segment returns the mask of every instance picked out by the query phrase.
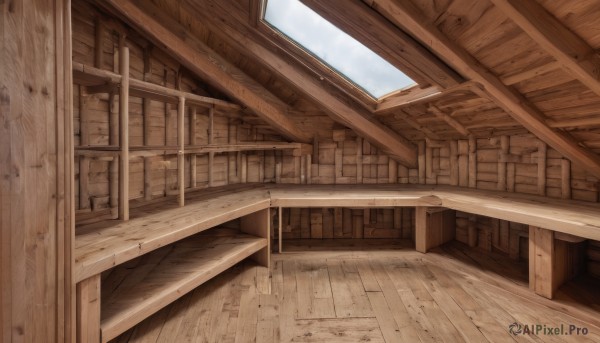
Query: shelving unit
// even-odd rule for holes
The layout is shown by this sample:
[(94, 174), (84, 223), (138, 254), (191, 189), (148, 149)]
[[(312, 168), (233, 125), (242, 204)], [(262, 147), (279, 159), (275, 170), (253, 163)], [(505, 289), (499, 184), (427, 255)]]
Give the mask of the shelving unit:
[[(118, 122), (118, 132), (111, 132), (110, 145), (90, 145), (86, 119), (81, 112), (81, 144), (75, 148), (75, 155), (80, 158), (80, 198), (81, 208), (87, 208), (88, 180), (90, 161), (96, 159), (110, 162), (110, 184), (110, 207), (118, 207), (118, 219), (129, 220), (129, 165), (132, 160), (142, 158), (145, 164), (145, 174), (149, 168), (148, 158), (158, 156), (177, 156), (177, 179), (178, 201), (181, 207), (185, 205), (185, 155), (190, 157), (191, 189), (197, 186), (196, 173), (196, 156), (200, 154), (208, 154), (208, 187), (213, 186), (213, 167), (215, 154), (235, 152), (275, 150), (292, 150), (295, 157), (310, 153), (313, 149), (310, 145), (298, 143), (272, 142), (258, 142), (234, 144), (214, 144), (214, 112), (238, 113), (244, 110), (241, 106), (223, 100), (211, 98), (134, 79), (129, 77), (129, 49), (122, 39), (119, 44), (119, 74), (73, 61), (73, 81), (86, 88), (86, 94), (107, 93), (111, 97), (118, 93), (119, 114), (111, 114), (111, 129)], [(150, 146), (146, 144), (147, 138), (144, 133), (144, 146), (130, 146), (129, 141), (129, 96), (132, 96), (177, 105), (177, 146)], [(195, 126), (198, 108), (208, 110), (208, 144), (196, 145)], [(189, 132), (185, 132), (184, 124), (186, 115), (190, 118)], [(190, 135), (190, 144), (185, 144), (185, 134)], [(145, 200), (152, 200), (151, 194), (145, 194)], [(145, 193), (150, 193), (148, 184)], [(190, 110), (186, 113), (186, 106)]]
[[(76, 237), (75, 276), (77, 282), (78, 341), (95, 342), (107, 342), (198, 286), (249, 256), (262, 266), (269, 268), (270, 260), (270, 215), (268, 193), (258, 190), (248, 190), (242, 198), (235, 192), (200, 200), (184, 208), (175, 207), (156, 213), (137, 209), (132, 220), (101, 228), (91, 225)], [(214, 228), (219, 225), (240, 217), (239, 234)], [(115, 283), (114, 277), (122, 278)]]
[[(114, 289), (102, 286), (102, 299), (101, 322), (102, 342), (106, 342), (116, 337), (168, 304), (249, 256), (268, 246), (267, 239), (245, 234), (227, 235), (221, 236), (217, 232), (215, 236), (196, 235), (143, 256), (133, 271), (124, 266), (118, 267), (103, 280), (103, 285), (113, 285), (118, 282), (118, 286)], [(120, 278), (120, 268), (126, 275), (124, 279)], [(119, 281), (111, 280), (118, 277)]]

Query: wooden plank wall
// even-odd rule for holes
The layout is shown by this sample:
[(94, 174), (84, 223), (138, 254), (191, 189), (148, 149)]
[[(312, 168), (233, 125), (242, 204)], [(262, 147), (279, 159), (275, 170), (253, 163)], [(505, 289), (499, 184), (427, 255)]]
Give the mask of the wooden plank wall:
[(411, 239), (414, 235), (414, 208), (373, 208), (369, 209), (343, 208), (284, 208), (282, 217), (283, 239), (326, 239), (349, 238), (360, 238), (369, 239), (373, 238), (396, 239)]
[(23, 0), (23, 1), (0, 1), (0, 176), (0, 328), (0, 342), (65, 342), (69, 336), (72, 304), (70, 271), (72, 230), (72, 154), (70, 99), (71, 84), (70, 57), (70, 1)]
[[(73, 60), (80, 63), (119, 73), (119, 40), (123, 33), (131, 34), (125, 38), (130, 51), (130, 77), (188, 92), (197, 92), (206, 96), (205, 85), (195, 79), (174, 60), (135, 34), (129, 31), (117, 20), (105, 17), (87, 2), (77, 1), (73, 3)], [(275, 182), (275, 151), (260, 152), (251, 152), (210, 154), (185, 155), (185, 188), (191, 187), (191, 180), (195, 179), (197, 188), (212, 187), (243, 182)], [(75, 157), (75, 200), (78, 222), (88, 222), (114, 217), (118, 200), (115, 196), (111, 173), (117, 170), (110, 158)], [(278, 136), (263, 127), (245, 122), (243, 114), (215, 111), (211, 127), (208, 109), (186, 109), (186, 114), (184, 118), (185, 144), (233, 144), (250, 141), (281, 140)], [(73, 97), (74, 107), (74, 145), (88, 145), (97, 146), (118, 144), (118, 97), (103, 93), (86, 95), (86, 87), (74, 85)], [(177, 105), (130, 96), (129, 105), (129, 146), (177, 146)], [(130, 166), (129, 200), (146, 201), (165, 196), (179, 194), (178, 183), (177, 154), (131, 159)], [(195, 110), (195, 127), (190, 129), (190, 121)], [(212, 127), (212, 142), (208, 139)], [(192, 168), (191, 161), (195, 161), (195, 168)], [(191, 138), (191, 131), (196, 134)], [(191, 173), (195, 170), (195, 178)]]

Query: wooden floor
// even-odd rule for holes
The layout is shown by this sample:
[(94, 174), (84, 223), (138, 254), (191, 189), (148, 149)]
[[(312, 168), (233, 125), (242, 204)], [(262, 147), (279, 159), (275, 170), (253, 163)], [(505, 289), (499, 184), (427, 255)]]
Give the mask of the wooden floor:
[[(554, 302), (535, 295), (527, 289), (527, 266), (504, 257), (480, 253), (454, 242), (425, 255), (416, 252), (405, 242), (384, 245), (379, 241), (369, 241), (367, 246), (351, 241), (313, 241), (286, 242), (286, 254), (273, 255), (272, 278), (268, 278), (267, 270), (250, 262), (244, 262), (198, 288), (116, 339), (115, 342), (402, 342), (600, 342), (600, 281), (585, 276), (564, 286)], [(515, 322), (553, 327), (574, 325), (589, 329), (587, 336), (517, 335), (509, 334), (509, 325)]]

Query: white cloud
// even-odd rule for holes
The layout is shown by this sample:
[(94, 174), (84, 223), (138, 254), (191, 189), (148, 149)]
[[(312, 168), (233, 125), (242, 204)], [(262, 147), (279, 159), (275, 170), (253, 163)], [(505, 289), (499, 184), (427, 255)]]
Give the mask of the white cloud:
[(265, 16), (265, 20), (292, 39), (320, 58), (332, 67), (363, 88), (369, 93), (377, 98), (396, 90), (404, 88), (415, 83), (410, 78), (369, 49), (342, 31), (297, 0), (268, 0)]

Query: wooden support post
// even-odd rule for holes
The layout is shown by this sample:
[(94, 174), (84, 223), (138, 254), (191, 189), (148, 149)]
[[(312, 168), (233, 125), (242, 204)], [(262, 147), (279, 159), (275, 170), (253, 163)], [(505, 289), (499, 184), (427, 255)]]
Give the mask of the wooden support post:
[(555, 239), (555, 232), (550, 230), (532, 226), (529, 227), (529, 280), (530, 288), (537, 294), (547, 298), (552, 299), (555, 293), (562, 284), (576, 276), (583, 268), (585, 261), (585, 243), (581, 242), (572, 243), (565, 241)]
[(268, 243), (266, 247), (251, 255), (251, 258), (264, 267), (270, 268), (270, 249), (271, 244), (270, 225), (271, 220), (269, 208), (249, 214), (245, 216), (241, 217), (240, 228), (242, 232), (267, 239)]
[(392, 184), (397, 183), (398, 177), (398, 163), (394, 160), (390, 158), (388, 162), (388, 183)]
[[(90, 208), (89, 185), (89, 179), (90, 159), (86, 156), (79, 156), (79, 209), (86, 209)], [(79, 106), (80, 126), (79, 124), (80, 132), (80, 146), (86, 146), (90, 145), (89, 138), (89, 114), (87, 110), (87, 104), (89, 100), (89, 95), (85, 94), (84, 87), (80, 87)]]
[(469, 136), (469, 169), (468, 173), (469, 177), (469, 188), (477, 188), (477, 145), (476, 140), (473, 136)]
[(336, 147), (334, 154), (334, 166), (335, 170), (334, 177), (335, 183), (338, 183), (339, 181), (343, 176), (343, 172), (342, 168), (343, 166), (343, 162), (342, 149), (337, 149)]
[[(190, 107), (189, 110), (190, 117), (189, 122), (189, 143), (191, 147), (197, 144), (196, 137), (197, 113), (195, 107)], [(190, 187), (194, 189), (197, 185), (197, 154), (190, 154)]]
[(421, 184), (425, 184), (426, 182), (426, 167), (425, 163), (426, 159), (425, 153), (426, 155), (426, 145), (425, 141), (419, 141), (418, 144), (418, 183)]
[[(209, 108), (208, 137), (208, 143), (209, 145), (214, 143), (214, 107)], [(214, 183), (214, 178), (213, 174), (214, 170), (214, 152), (209, 152), (208, 159), (208, 187), (212, 187)]]
[(364, 237), (364, 219), (362, 218), (358, 215), (356, 215), (355, 210), (353, 210), (352, 223), (352, 238), (359, 239), (365, 238)]
[(459, 185), (459, 167), (458, 146), (458, 142), (454, 140), (449, 142), (450, 157), (449, 155), (450, 178), (450, 185), (457, 186)]
[(538, 171), (537, 176), (538, 180), (538, 193), (541, 197), (546, 195), (546, 164), (547, 146), (544, 142), (540, 141), (538, 144), (537, 160), (538, 164)]
[[(118, 218), (119, 197), (118, 199), (119, 191), (119, 159), (115, 158), (109, 163), (109, 201), (112, 217), (114, 219)], [(115, 93), (111, 92), (108, 97), (109, 119), (109, 144), (114, 146), (119, 145), (119, 118), (115, 97), (116, 99)]]
[(178, 154), (177, 158), (178, 162), (178, 178), (179, 200), (179, 206), (184, 206), (185, 202), (185, 154), (184, 150), (185, 138), (184, 126), (185, 108), (185, 99), (182, 95), (179, 99), (178, 108), (178, 122), (177, 126), (178, 134)]
[(362, 138), (357, 136), (356, 143), (357, 148), (356, 153), (356, 183), (358, 184), (362, 184), (363, 182), (363, 145)]
[(426, 178), (425, 183), (428, 184), (436, 184), (436, 176), (434, 172), (433, 171), (433, 148), (429, 146), (426, 146), (425, 151), (425, 164)]
[[(143, 144), (146, 146), (151, 145), (150, 139), (151, 125), (151, 120), (150, 120), (152, 101), (150, 98), (143, 98), (142, 105), (143, 129)], [(152, 159), (149, 157), (143, 157), (144, 171), (144, 199), (147, 201), (152, 200), (153, 196), (152, 191)], [(152, 74), (151, 55), (151, 47), (146, 47), (143, 51), (143, 65), (144, 69), (143, 78), (144, 81), (149, 81)]]
[(119, 63), (121, 78), (120, 94), (119, 99), (119, 105), (120, 123), (119, 128), (120, 146), (119, 191), (119, 219), (124, 220), (129, 220), (129, 49), (125, 44), (123, 36), (120, 43), (120, 59)]
[(283, 208), (279, 206), (278, 211), (278, 252), (281, 253), (283, 252), (283, 246), (282, 248), (283, 242)]
[(571, 165), (570, 161), (566, 159), (561, 159), (561, 195), (563, 199), (571, 199)]
[(101, 316), (101, 275), (97, 274), (78, 283), (76, 287), (76, 328), (77, 342), (86, 342), (99, 343), (101, 340), (101, 330), (100, 326)]
[(455, 239), (455, 231), (456, 214), (454, 210), (450, 210), (443, 208), (432, 208), (421, 206), (416, 207), (416, 217), (415, 224), (416, 228), (415, 239), (415, 246), (417, 251), (425, 253), (430, 249)]
[(305, 156), (306, 160), (306, 183), (308, 184), (312, 184), (312, 155), (308, 154)]
[(501, 137), (501, 146), (499, 154), (498, 164), (497, 168), (498, 172), (498, 178), (497, 189), (501, 191), (505, 191), (507, 184), (507, 171), (506, 167), (507, 165), (506, 161), (506, 157), (509, 153), (509, 136), (505, 135)]
[(458, 162), (458, 176), (459, 180), (458, 184), (462, 187), (468, 187), (468, 155), (469, 149), (467, 140), (458, 140), (458, 155), (459, 153)]

